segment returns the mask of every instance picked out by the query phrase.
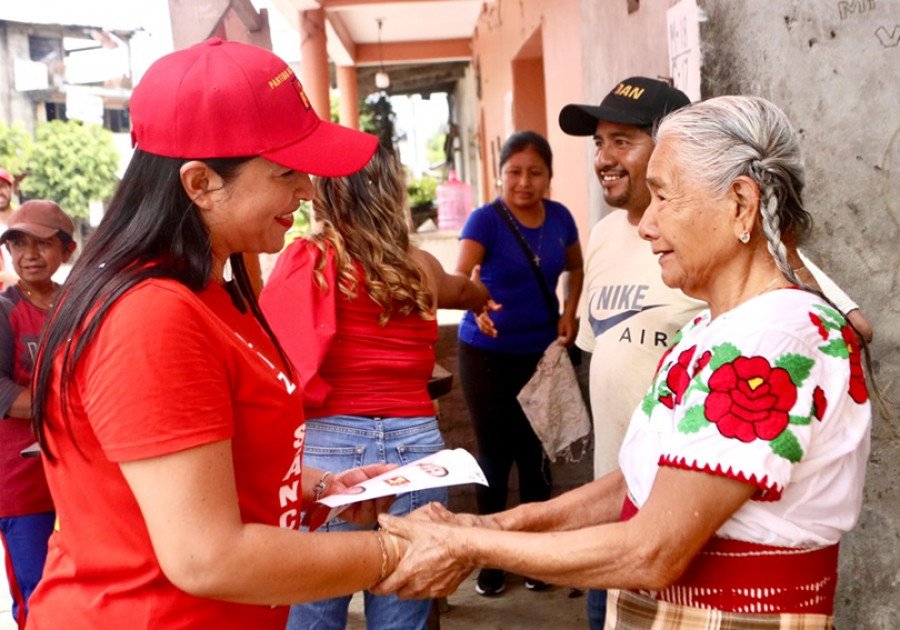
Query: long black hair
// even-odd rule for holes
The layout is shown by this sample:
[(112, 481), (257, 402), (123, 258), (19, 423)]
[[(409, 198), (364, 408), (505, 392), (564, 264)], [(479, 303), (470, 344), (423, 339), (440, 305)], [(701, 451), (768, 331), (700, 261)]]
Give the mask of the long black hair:
[[(197, 293), (207, 286), (212, 274), (212, 250), (207, 228), (181, 183), (180, 168), (187, 160), (157, 156), (137, 149), (103, 219), (71, 271), (44, 327), (41, 350), (35, 368), (33, 402), (33, 429), (45, 455), (52, 460), (46, 439), (46, 431), (61, 428), (48, 424), (47, 399), (53, 379), (53, 367), (56, 356), (62, 352), (59, 380), (63, 424), (74, 441), (68, 413), (68, 384), (72, 381), (78, 360), (94, 336), (113, 303), (133, 286), (152, 278), (174, 279)], [(230, 258), (234, 287), (231, 295), (241, 309), (249, 308), (273, 341), (285, 365), (289, 365), (282, 350), (259, 308), (242, 255), (234, 254)], [(202, 159), (227, 183), (233, 180), (249, 157)]]

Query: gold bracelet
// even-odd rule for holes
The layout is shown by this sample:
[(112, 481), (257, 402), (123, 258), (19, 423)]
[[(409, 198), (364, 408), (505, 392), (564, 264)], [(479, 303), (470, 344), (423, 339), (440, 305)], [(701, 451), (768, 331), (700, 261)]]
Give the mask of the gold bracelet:
[(318, 502), (327, 487), (326, 482), (328, 478), (332, 473), (329, 471), (325, 471), (320, 479), (313, 488), (315, 499)]
[(402, 553), (401, 555), (400, 545), (398, 537), (390, 532), (386, 532), (389, 539), (392, 543), (396, 560), (394, 567), (396, 569), (402, 559)]
[(380, 548), (382, 558), (380, 574), (376, 584), (381, 582), (387, 577), (389, 559), (387, 549), (380, 531), (376, 531), (374, 532)]

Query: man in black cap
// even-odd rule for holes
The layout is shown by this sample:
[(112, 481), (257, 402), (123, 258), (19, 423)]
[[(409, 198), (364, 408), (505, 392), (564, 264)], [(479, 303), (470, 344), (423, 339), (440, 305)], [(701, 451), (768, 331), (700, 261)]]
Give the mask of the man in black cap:
[[(590, 369), (590, 394), (594, 425), (594, 474), (596, 479), (618, 468), (618, 452), (633, 411), (642, 398), (657, 362), (678, 329), (705, 305), (663, 284), (655, 257), (636, 229), (651, 197), (645, 181), (647, 165), (654, 146), (652, 129), (666, 114), (690, 103), (688, 96), (664, 82), (644, 77), (633, 77), (620, 82), (598, 106), (571, 104), (561, 110), (558, 124), (569, 135), (593, 136), (596, 149), (594, 165), (606, 203), (616, 209), (593, 227), (585, 259), (584, 310), (581, 314), (577, 345), (592, 354)], [(606, 591), (589, 591), (588, 613), (591, 629), (604, 627)]]
[[(594, 167), (608, 205), (625, 212), (612, 211), (593, 227), (585, 256), (584, 303), (576, 345), (592, 354), (590, 369), (590, 395), (594, 427), (594, 475), (597, 479), (618, 468), (618, 453), (633, 411), (640, 403), (661, 356), (679, 329), (707, 305), (663, 284), (658, 263), (648, 244), (640, 238), (637, 227), (651, 199), (645, 180), (648, 162), (654, 147), (653, 129), (667, 114), (691, 103), (684, 93), (665, 82), (644, 77), (632, 77), (617, 84), (598, 106), (569, 104), (559, 114), (560, 129), (571, 135), (593, 137), (596, 148)], [(816, 280), (867, 338), (871, 340), (871, 328), (854, 303), (829, 279), (805, 258), (804, 262)], [(588, 598), (588, 616), (591, 629), (603, 629), (606, 610), (606, 591), (590, 590)]]

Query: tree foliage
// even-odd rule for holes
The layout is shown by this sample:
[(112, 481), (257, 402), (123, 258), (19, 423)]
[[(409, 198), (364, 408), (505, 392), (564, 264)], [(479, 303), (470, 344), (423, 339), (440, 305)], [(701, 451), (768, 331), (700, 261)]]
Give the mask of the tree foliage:
[(96, 125), (86, 125), (76, 121), (65, 122), (54, 120), (37, 128), (35, 141), (27, 160), (28, 176), (22, 181), (21, 190), (30, 197), (52, 199), (74, 218), (88, 219), (89, 205), (92, 201), (104, 201), (111, 195), (117, 182), (116, 173), (119, 162), (119, 156), (114, 144), (111, 132)]
[(26, 160), (32, 145), (32, 138), (21, 122), (15, 122), (11, 127), (0, 121), (0, 167), (4, 168), (15, 176), (21, 175), (26, 168)]
[(396, 114), (394, 112), (390, 101), (384, 92), (376, 95), (372, 95), (363, 101), (360, 110), (360, 129), (378, 136), (380, 142), (385, 148), (394, 149), (395, 123)]

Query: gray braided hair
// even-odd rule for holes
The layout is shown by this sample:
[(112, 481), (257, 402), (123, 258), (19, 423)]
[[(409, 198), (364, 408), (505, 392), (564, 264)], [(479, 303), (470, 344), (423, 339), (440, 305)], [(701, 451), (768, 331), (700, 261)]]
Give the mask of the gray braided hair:
[(678, 153), (683, 164), (689, 165), (694, 179), (705, 185), (716, 194), (723, 194), (739, 175), (749, 176), (758, 184), (760, 192), (760, 221), (762, 230), (768, 242), (768, 248), (778, 268), (791, 283), (806, 289), (810, 288), (798, 278), (788, 261), (785, 238), (797, 243), (810, 232), (812, 219), (803, 206), (801, 195), (806, 178), (799, 147), (799, 138), (783, 111), (763, 98), (746, 96), (723, 96), (700, 102), (672, 113), (661, 122), (656, 134), (656, 142), (669, 137), (679, 142)]

